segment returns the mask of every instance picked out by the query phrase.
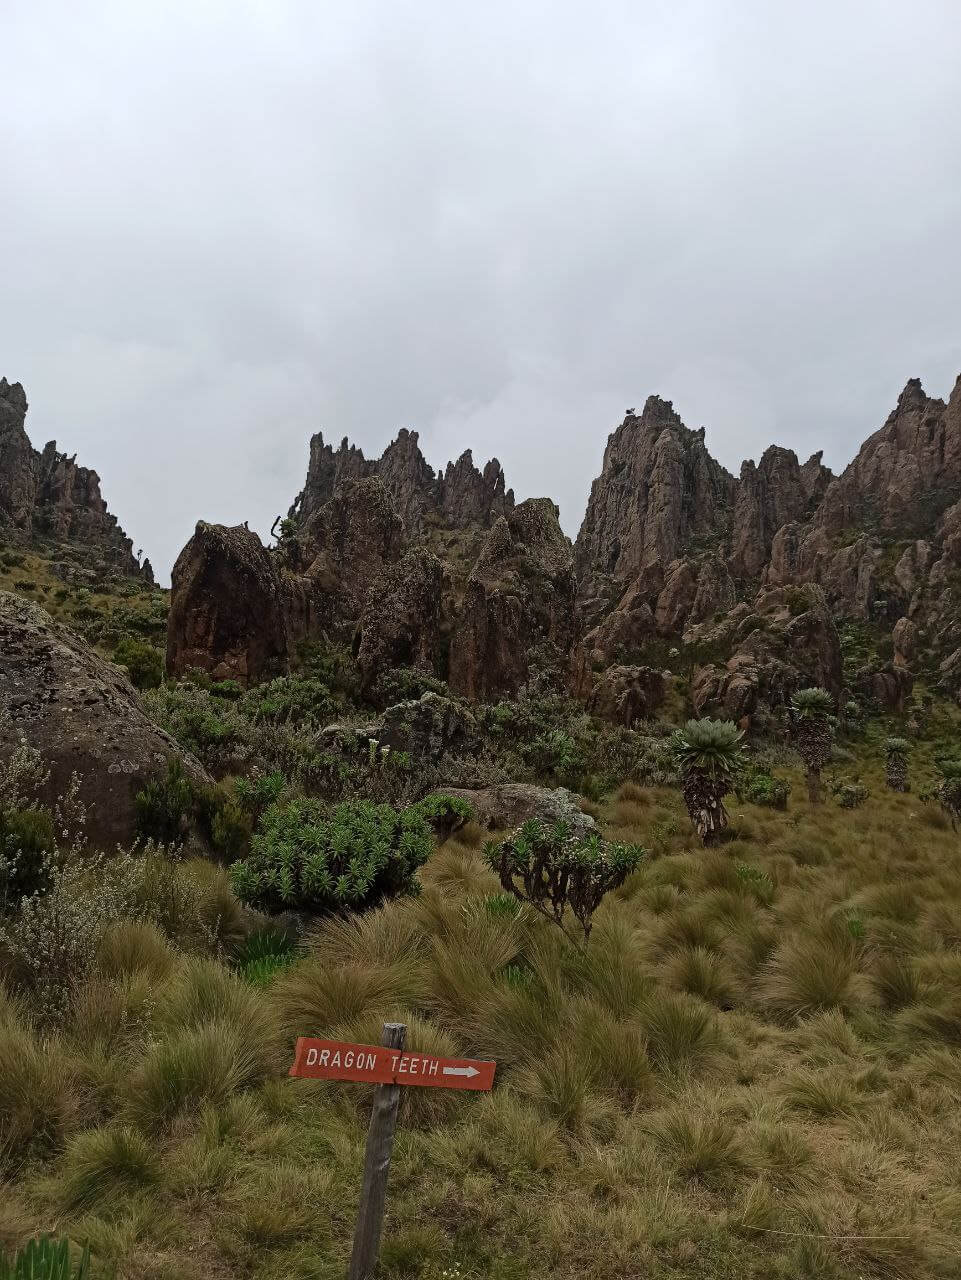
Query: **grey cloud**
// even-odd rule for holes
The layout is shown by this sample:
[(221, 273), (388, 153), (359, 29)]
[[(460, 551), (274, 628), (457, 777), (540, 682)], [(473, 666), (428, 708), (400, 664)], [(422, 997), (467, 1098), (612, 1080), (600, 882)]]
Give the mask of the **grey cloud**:
[(101, 472), (110, 505), (164, 573), (199, 516), (267, 528), (301, 485), (312, 430), (379, 452), (400, 425), (416, 427), (435, 466), (470, 445), (479, 459), (496, 453), (518, 495), (551, 493), (574, 534), (610, 429), (651, 391), (669, 397), (731, 470), (775, 440), (842, 466), (887, 413), (907, 377), (920, 374), (929, 393), (946, 395), (960, 366), (961, 89), (956, 64), (961, 15), (952, 0), (914, 4), (609, 3), (298, 3), (37, 1), (4, 15), (1, 240), (0, 372), (24, 382), (33, 407), (27, 425), (36, 444), (52, 437)]

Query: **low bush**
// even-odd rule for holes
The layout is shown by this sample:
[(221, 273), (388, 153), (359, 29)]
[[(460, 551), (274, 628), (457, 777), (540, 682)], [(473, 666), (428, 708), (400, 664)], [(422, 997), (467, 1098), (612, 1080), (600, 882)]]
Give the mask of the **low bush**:
[(302, 797), (273, 804), (265, 813), (253, 840), (250, 856), (235, 863), (230, 872), (233, 887), (243, 901), (264, 910), (280, 911), (293, 908), (321, 913), (370, 906), (385, 898), (417, 891), (416, 872), (432, 851), (433, 839), (429, 824), (417, 807), (400, 812), (388, 805), (374, 805), (365, 801), (345, 802), (328, 811), (320, 802)]
[(50, 883), (51, 863), (56, 847), (56, 839), (52, 815), (46, 809), (23, 809), (0, 812), (0, 910), (14, 906), (25, 896), (46, 891)]
[(181, 762), (175, 757), (170, 757), (165, 777), (152, 780), (135, 797), (136, 822), (139, 835), (162, 844), (172, 844), (180, 842), (187, 835), (189, 819), (194, 809), (194, 789), (184, 772)]
[(125, 668), (132, 683), (139, 689), (150, 689), (158, 687), (163, 682), (164, 668), (164, 659), (159, 650), (145, 641), (125, 635), (114, 650), (113, 661)]
[(786, 810), (791, 786), (786, 780), (776, 777), (765, 770), (750, 768), (742, 773), (736, 785), (736, 793), (741, 801), (782, 811)]

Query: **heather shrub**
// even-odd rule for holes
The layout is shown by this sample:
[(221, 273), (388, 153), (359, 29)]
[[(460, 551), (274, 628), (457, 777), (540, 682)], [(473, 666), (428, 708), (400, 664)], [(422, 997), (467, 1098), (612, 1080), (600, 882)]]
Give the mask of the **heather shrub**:
[(52, 815), (45, 809), (23, 809), (0, 812), (0, 911), (15, 905), (26, 895), (45, 892), (49, 886), (56, 840)]
[(177, 844), (187, 835), (189, 819), (194, 809), (194, 791), (179, 759), (170, 757), (165, 777), (151, 780), (135, 797), (135, 806), (137, 830), (144, 837), (162, 844)]

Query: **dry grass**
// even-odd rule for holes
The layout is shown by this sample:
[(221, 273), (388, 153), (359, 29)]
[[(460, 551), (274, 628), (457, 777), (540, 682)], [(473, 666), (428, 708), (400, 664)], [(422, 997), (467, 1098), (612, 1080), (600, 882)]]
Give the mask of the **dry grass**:
[[(421, 897), (316, 928), (297, 964), (260, 989), (245, 985), (217, 955), (200, 958), (201, 937), (180, 935), (122, 923), (109, 933), (54, 1042), (38, 1041), (28, 1012), (0, 995), (0, 1245), (51, 1223), (92, 1240), (100, 1275), (140, 1280), (340, 1278), (345, 1267), (359, 1182), (369, 1093), (361, 1086), (289, 1081), (283, 1076), (295, 1034), (331, 1034), (373, 1042), (385, 1017), (403, 1018), (412, 1048), (498, 1059), (496, 1090), (489, 1096), (411, 1090), (395, 1147), (383, 1269), (385, 1277), (544, 1280), (828, 1278), (832, 1280), (948, 1280), (961, 1253), (961, 1114), (961, 839), (909, 796), (886, 791), (880, 763), (866, 757), (861, 771), (873, 798), (862, 810), (810, 809), (798, 774), (787, 813), (731, 804), (733, 839), (710, 853), (696, 847), (678, 793), (629, 783), (597, 806), (603, 829), (642, 841), (653, 856), (600, 910), (586, 955), (537, 917), (487, 904), (495, 887), (468, 828), (457, 833), (426, 866)], [(217, 912), (206, 946), (224, 950), (237, 918), (217, 875), (183, 867), (155, 885), (172, 921), (185, 900)]]

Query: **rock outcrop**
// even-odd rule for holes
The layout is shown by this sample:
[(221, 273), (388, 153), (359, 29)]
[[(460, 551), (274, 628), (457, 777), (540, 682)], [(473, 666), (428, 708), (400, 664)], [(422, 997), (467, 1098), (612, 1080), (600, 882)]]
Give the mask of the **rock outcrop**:
[(649, 667), (641, 666), (613, 665), (603, 671), (594, 682), (586, 699), (588, 709), (593, 715), (630, 729), (637, 721), (653, 718), (664, 702), (666, 691), (664, 673)]
[(821, 454), (815, 454), (802, 468), (792, 450), (771, 446), (764, 453), (759, 464), (749, 461), (742, 463), (734, 511), (730, 566), (735, 578), (757, 580), (769, 560), (774, 537), (783, 526), (809, 513), (821, 498), (831, 477), (830, 471), (821, 465)]
[(55, 442), (48, 442), (41, 453), (33, 448), (24, 429), (28, 403), (22, 386), (0, 380), (0, 532), (9, 540), (27, 545), (38, 542), (71, 542), (87, 550), (92, 560), (101, 570), (152, 581), (149, 561), (142, 567), (133, 554), (133, 547), (102, 498), (98, 473), (76, 463), (76, 459), (58, 451)]
[(443, 668), (444, 648), (449, 639), (445, 625), (445, 571), (440, 559), (424, 548), (412, 548), (392, 567), (382, 588), (370, 593), (354, 637), (354, 648), (364, 690), (370, 689), (382, 673), (391, 667), (405, 666), (433, 673)]
[(717, 625), (684, 638), (707, 649), (729, 647), (732, 652), (727, 662), (712, 662), (698, 668), (692, 675), (691, 696), (696, 713), (718, 715), (748, 724), (759, 710), (765, 712), (785, 704), (794, 692), (803, 687), (820, 686), (839, 698), (843, 685), (842, 660), (838, 631), (822, 592), (817, 587), (807, 587), (803, 610), (784, 590), (767, 590), (760, 593), (750, 608), (741, 604)]
[(293, 584), (278, 571), (276, 558), (263, 546), (258, 535), (244, 526), (226, 527), (201, 521), (173, 567), (166, 660), (168, 675), (179, 675), (192, 669), (208, 672), (215, 680), (233, 679), (245, 685), (288, 671), (296, 643), (305, 630), (298, 620), (303, 610), (294, 607)]
[[(888, 420), (839, 477), (832, 476), (817, 452), (802, 465), (790, 449), (772, 446), (734, 478), (709, 455), (703, 432), (686, 429), (670, 403), (651, 396), (639, 416), (631, 411), (610, 437), (573, 552), (548, 498), (515, 503), (496, 460), (479, 471), (468, 452), (437, 475), (423, 459), (415, 432), (402, 431), (380, 459), (370, 461), (345, 441), (336, 452), (315, 436), (307, 480), (277, 554), (249, 547), (260, 568), (244, 568), (240, 550), (225, 545), (224, 591), (250, 579), (261, 635), (256, 646), (231, 633), (247, 625), (245, 611), (231, 604), (184, 606), (178, 597), (192, 575), (175, 573), (172, 655), (207, 655), (204, 665), (250, 680), (287, 665), (299, 639), (349, 625), (366, 688), (391, 665), (408, 664), (448, 680), (456, 692), (472, 700), (511, 696), (541, 671), (566, 672), (569, 684), (599, 712), (623, 722), (646, 714), (653, 697), (627, 670), (658, 670), (674, 652), (695, 665), (694, 702), (741, 719), (778, 704), (801, 683), (819, 683), (840, 696), (842, 680), (835, 618), (869, 622), (880, 640), (890, 633), (898, 673), (935, 658), (943, 684), (961, 683), (961, 642), (961, 379), (948, 402), (927, 398), (916, 381), (909, 382)], [(877, 700), (901, 706), (908, 680), (876, 663), (870, 674)], [(187, 656), (174, 656), (171, 668), (181, 670)]]
[(123, 670), (101, 658), (67, 628), (55, 623), (42, 608), (20, 597), (0, 591), (0, 706), (7, 714), (0, 717), (0, 758), (7, 758), (22, 740), (39, 751), (50, 776), (42, 799), (51, 805), (67, 792), (74, 772), (79, 778), (83, 803), (89, 808), (85, 835), (93, 845), (106, 849), (129, 843), (134, 834), (136, 794), (152, 779), (166, 775), (169, 758), (179, 759), (187, 775), (198, 784), (211, 781), (199, 763), (146, 717)]
[(450, 655), (449, 681), (453, 690), (474, 701), (513, 694), (525, 684), (536, 663), (565, 665), (576, 637), (575, 588), (572, 546), (560, 528), (557, 507), (548, 499), (528, 499), (493, 525), (469, 578), (463, 604), (456, 617)]

